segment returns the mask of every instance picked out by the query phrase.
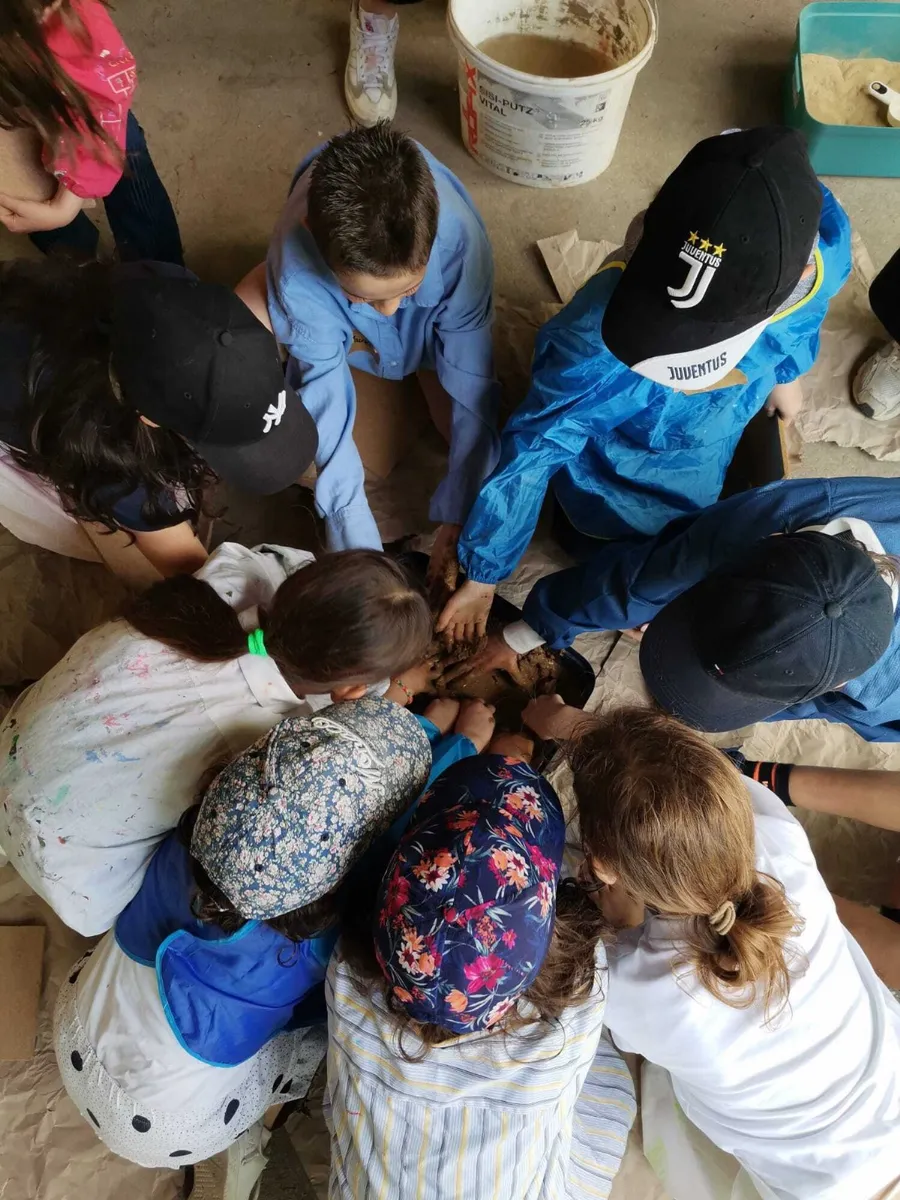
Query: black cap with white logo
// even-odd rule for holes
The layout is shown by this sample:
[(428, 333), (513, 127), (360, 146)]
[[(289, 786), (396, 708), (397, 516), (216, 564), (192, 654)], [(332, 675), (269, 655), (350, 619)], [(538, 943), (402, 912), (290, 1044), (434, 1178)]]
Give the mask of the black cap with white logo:
[(813, 248), (822, 208), (822, 192), (799, 133), (783, 127), (769, 126), (727, 133), (699, 142), (668, 178), (646, 212), (641, 239), (608, 304), (601, 330), (608, 349), (632, 370), (656, 382), (682, 390), (701, 390), (720, 381), (734, 369), (799, 283)]
[(301, 476), (315, 456), (318, 440), (315, 424), (292, 388), (286, 387), (275, 338), (231, 289), (185, 277), (122, 274), (113, 281), (111, 344), (113, 368), (125, 402), (149, 420), (184, 437), (219, 476), (243, 491), (265, 495), (282, 491)]
[(792, 706), (835, 690), (870, 669), (889, 648), (894, 628), (894, 602), (892, 590), (867, 552), (843, 538), (814, 530), (766, 538), (748, 551), (740, 565), (719, 570), (672, 601), (652, 620), (640, 643), (640, 666), (649, 691), (664, 710), (707, 733), (733, 730), (770, 717)]

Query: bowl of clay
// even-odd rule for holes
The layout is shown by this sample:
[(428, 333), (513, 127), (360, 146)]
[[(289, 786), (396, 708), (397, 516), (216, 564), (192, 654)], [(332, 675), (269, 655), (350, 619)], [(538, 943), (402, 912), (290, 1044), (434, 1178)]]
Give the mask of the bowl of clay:
[[(478, 673), (462, 685), (452, 684), (445, 689), (438, 687), (437, 694), (460, 699), (477, 698), (494, 705), (498, 731), (519, 732), (523, 730), (522, 712), (529, 701), (538, 695), (558, 693), (567, 705), (583, 710), (595, 687), (595, 673), (586, 659), (571, 648), (555, 651), (542, 648), (542, 652), (531, 655), (523, 664), (523, 680), (517, 681), (503, 671), (497, 670)], [(522, 619), (522, 611), (500, 595), (494, 597), (488, 624), (488, 633), (498, 633), (507, 625)], [(424, 581), (429, 559), (424, 553), (405, 551), (396, 556), (415, 578)], [(555, 745), (537, 739), (534, 765), (538, 769), (547, 764), (555, 749)], [(449, 665), (472, 655), (478, 647), (468, 646), (445, 656)], [(429, 697), (419, 697), (412, 708), (420, 713), (427, 705)]]

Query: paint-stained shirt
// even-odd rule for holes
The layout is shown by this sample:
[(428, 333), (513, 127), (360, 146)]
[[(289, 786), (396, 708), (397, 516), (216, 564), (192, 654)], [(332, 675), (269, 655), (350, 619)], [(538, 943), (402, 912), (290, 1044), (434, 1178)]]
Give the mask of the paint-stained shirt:
[[(115, 620), (84, 635), (56, 667), (20, 695), (0, 727), (0, 846), (16, 869), (67, 925), (87, 936), (105, 932), (137, 892), (154, 849), (194, 801), (199, 782), (210, 767), (234, 757), (283, 718), (331, 703), (328, 696), (300, 700), (294, 695), (272, 659), (248, 654), (222, 663), (202, 664), (136, 632), (125, 620)], [(249, 548), (225, 542), (196, 573), (238, 612), (245, 629), (257, 627), (257, 605), (267, 606), (286, 577), (313, 560), (305, 551), (269, 546)]]
[(325, 522), (329, 549), (381, 547), (380, 536), (365, 495), (363, 466), (353, 438), (357, 402), (350, 366), (383, 378), (399, 380), (423, 368), (434, 370), (452, 402), (448, 473), (436, 486), (429, 509), (432, 521), (462, 523), (499, 454), (497, 427), (498, 389), (493, 370), (493, 263), (490, 242), (475, 205), (456, 176), (420, 146), (434, 179), (440, 206), (438, 232), (421, 285), (413, 295), (404, 297), (393, 316), (382, 315), (367, 303), (351, 303), (320, 254), (305, 224), (310, 172), (317, 150), (301, 164), (268, 253), (268, 308), (274, 334), (291, 354), (286, 376), (318, 425), (316, 505)]
[(398, 1030), (379, 993), (364, 996), (339, 952), (333, 956), (326, 982), (329, 1043), (325, 1114), (331, 1136), (332, 1161), (329, 1200), (459, 1200), (460, 1196), (489, 1200), (588, 1200), (608, 1196), (636, 1110), (631, 1075), (618, 1053), (602, 1035), (606, 983), (605, 952), (598, 951), (598, 985), (593, 996), (563, 1013), (558, 1023), (518, 1035), (476, 1033), (455, 1038), (418, 1056), (422, 1046), (408, 1029), (403, 1036), (408, 1058), (398, 1052)]

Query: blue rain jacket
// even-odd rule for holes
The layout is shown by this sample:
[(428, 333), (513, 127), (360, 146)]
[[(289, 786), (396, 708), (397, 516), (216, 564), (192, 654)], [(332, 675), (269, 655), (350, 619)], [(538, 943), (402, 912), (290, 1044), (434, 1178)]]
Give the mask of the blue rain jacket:
[(602, 540), (656, 533), (672, 520), (715, 503), (738, 440), (751, 418), (763, 407), (774, 385), (793, 381), (809, 369), (817, 356), (819, 332), (829, 301), (845, 281), (851, 268), (850, 221), (825, 187), (814, 289), (804, 300), (773, 319), (738, 365), (747, 382), (689, 395), (645, 379), (615, 358), (602, 341), (601, 324), (607, 303), (624, 268), (620, 262), (603, 267), (537, 335), (531, 390), (504, 428), (499, 464), (482, 489), (465, 525), (459, 548), (460, 563), (470, 580), (496, 584), (512, 572), (530, 543), (549, 484), (571, 523), (582, 533)]
[[(530, 593), (523, 610), (524, 619), (555, 648), (568, 645), (580, 632), (634, 628), (651, 620), (666, 605), (717, 568), (740, 561), (747, 547), (765, 537), (826, 523), (838, 517), (856, 517), (869, 523), (888, 554), (900, 556), (900, 478), (840, 478), (786, 480), (730, 497), (697, 514), (671, 523), (655, 537), (627, 539), (603, 545), (589, 561), (540, 579)], [(900, 616), (897, 612), (891, 645), (876, 665), (840, 690), (788, 708), (771, 719), (823, 718), (850, 726), (867, 741), (900, 742)]]
[(295, 1007), (323, 980), (338, 931), (295, 944), (260, 921), (249, 921), (235, 933), (228, 936), (215, 926), (198, 921), (189, 908), (195, 889), (188, 852), (174, 832), (161, 845), (150, 862), (140, 890), (116, 921), (115, 934), (118, 945), (133, 960), (153, 969), (166, 1018), (178, 1041), (189, 1054), (212, 1066), (233, 1066), (245, 1061), (292, 1022)]

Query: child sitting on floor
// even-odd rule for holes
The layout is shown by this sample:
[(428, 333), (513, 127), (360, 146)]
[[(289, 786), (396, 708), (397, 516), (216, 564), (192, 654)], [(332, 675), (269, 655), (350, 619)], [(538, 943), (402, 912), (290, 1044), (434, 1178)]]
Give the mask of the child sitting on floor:
[[(545, 735), (567, 738), (587, 873), (598, 883), (597, 902), (619, 934), (609, 953), (609, 991), (605, 1022), (620, 1049), (646, 1058), (645, 1083), (657, 1101), (644, 1116), (644, 1137), (664, 1171), (666, 1192), (682, 1200), (718, 1195), (763, 1197), (767, 1200), (885, 1200), (900, 1189), (900, 1007), (877, 977), (862, 948), (843, 927), (803, 829), (776, 795), (741, 774), (722, 752), (668, 716), (646, 709), (620, 709), (598, 720), (544, 696), (526, 712), (526, 721)], [(718, 1157), (706, 1139), (738, 1161)]]
[(354, 699), (393, 676), (401, 677), (390, 693), (401, 704), (424, 687), (424, 672), (409, 672), (424, 660), (433, 630), (428, 603), (400, 566), (379, 551), (353, 551), (320, 557), (282, 547), (262, 546), (252, 550), (225, 542), (195, 576), (181, 576), (156, 585), (132, 604), (124, 619), (109, 622), (83, 636), (59, 664), (18, 698), (0, 728), (0, 846), (23, 877), (69, 926), (88, 936), (105, 932), (137, 891), (155, 848), (191, 803), (198, 777), (212, 765), (237, 754), (286, 715), (308, 713), (335, 700)]
[(607, 1196), (623, 1153), (635, 1106), (629, 1071), (609, 1044), (601, 1040), (606, 972), (599, 914), (574, 881), (560, 881), (566, 824), (555, 791), (521, 757), (528, 749), (495, 738), (490, 753), (458, 762), (436, 780), (421, 802), (382, 880), (374, 916), (347, 926), (328, 973), (329, 1060), (325, 1110), (332, 1141), (331, 1197), (350, 1200), (367, 1193), (408, 1200), (426, 1194), (434, 1200), (494, 1195), (513, 1200)]
[(607, 263), (538, 334), (530, 393), (505, 426), (499, 466), (480, 492), (459, 542), (459, 561), (469, 580), (449, 602), (438, 625), (459, 635), (483, 629), (495, 586), (512, 572), (529, 545), (548, 486), (557, 505), (556, 534), (564, 548), (579, 559), (596, 552), (604, 540), (656, 534), (666, 523), (715, 503), (743, 428), (764, 407), (790, 421), (803, 403), (799, 379), (813, 364), (828, 301), (844, 283), (851, 266), (849, 221), (834, 197), (818, 183), (800, 134), (777, 126), (727, 133), (699, 143), (668, 178), (648, 208), (636, 248)]
[[(428, 739), (414, 716), (388, 699), (372, 697), (332, 706), (311, 717), (289, 717), (222, 770), (152, 858), (141, 887), (104, 939), (77, 965), (58, 996), (54, 1041), (64, 1085), (81, 1112), (112, 1151), (147, 1167), (179, 1167), (215, 1156), (263, 1117), (268, 1107), (304, 1095), (324, 1049), (324, 1031), (313, 991), (321, 985), (338, 927), (345, 879), (372, 841), (416, 800), (432, 765)], [(359, 895), (352, 901), (370, 907), (374, 898)]]
[(274, 334), (290, 353), (287, 377), (318, 426), (316, 504), (325, 521), (329, 548), (381, 547), (380, 536), (366, 499), (363, 467), (354, 440), (356, 399), (351, 367), (394, 381), (417, 372), (435, 425), (449, 443), (449, 470), (434, 492), (429, 515), (440, 525), (432, 561), (435, 572), (454, 557), (458, 534), (480, 487), (497, 460), (497, 388), (493, 374), (492, 335), (493, 258), (485, 228), (468, 194), (452, 173), (412, 139), (383, 123), (342, 134), (302, 161), (270, 247), (268, 259), (268, 308)]

